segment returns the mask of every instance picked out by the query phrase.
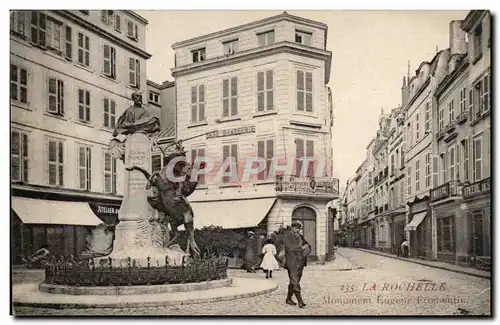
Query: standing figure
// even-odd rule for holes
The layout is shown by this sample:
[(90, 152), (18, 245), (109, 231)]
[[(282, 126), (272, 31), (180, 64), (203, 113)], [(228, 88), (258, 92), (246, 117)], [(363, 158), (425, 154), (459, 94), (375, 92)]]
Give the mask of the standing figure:
[(402, 258), (403, 257), (408, 257), (409, 255), (409, 244), (407, 240), (405, 238), (401, 245)]
[(256, 249), (255, 254), (255, 269), (259, 269), (261, 266), (261, 264), (263, 256), (262, 249), (265, 244), (265, 236), (263, 235), (258, 235), (260, 236), (256, 236), (256, 240), (255, 249)]
[(301, 280), (304, 267), (307, 265), (307, 258), (311, 251), (311, 247), (310, 245), (301, 234), (302, 224), (298, 222), (294, 222), (289, 229), (285, 230), (285, 233), (280, 237), (285, 251), (284, 255), (285, 259), (284, 266), (287, 270), (289, 279), (288, 291), (286, 299), (286, 303), (290, 305), (297, 305), (292, 298), (295, 294), (300, 308), (304, 308), (306, 305), (303, 300), (301, 294), (300, 280)]
[(277, 259), (276, 261), (277, 250), (271, 238), (268, 238), (265, 245), (264, 245), (262, 249), (262, 253), (264, 256), (262, 260), (261, 266), (262, 268), (266, 273), (266, 279), (268, 278), (272, 278), (272, 274), (273, 270), (277, 270), (279, 269), (279, 265)]
[(244, 261), (247, 272), (251, 273), (255, 273), (256, 255), (256, 240), (255, 233), (252, 231), (248, 231), (247, 234), (245, 257)]

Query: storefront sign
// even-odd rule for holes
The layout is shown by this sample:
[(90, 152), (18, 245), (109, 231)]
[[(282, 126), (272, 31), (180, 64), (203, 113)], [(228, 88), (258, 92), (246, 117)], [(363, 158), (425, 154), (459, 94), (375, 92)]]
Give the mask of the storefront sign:
[(120, 208), (120, 205), (111, 204), (89, 203), (89, 205), (93, 212), (104, 222), (108, 224), (116, 224), (118, 221), (118, 212)]
[(275, 187), (276, 191), (281, 192), (292, 192), (300, 194), (319, 194), (334, 195), (338, 195), (338, 191), (339, 187), (338, 179), (332, 178), (325, 178), (307, 179), (291, 177), (287, 178), (277, 177)]
[(243, 134), (250, 133), (255, 133), (256, 131), (256, 127), (254, 126), (242, 126), (244, 127), (239, 127), (235, 128), (220, 130), (216, 130), (207, 134), (206, 137), (208, 139), (213, 138), (230, 136)]
[(441, 185), (431, 191), (431, 200), (433, 201), (448, 197), (449, 195), (449, 183), (448, 183)]
[(411, 210), (414, 214), (414, 212), (423, 210), (427, 209), (427, 201), (423, 201), (423, 202), (416, 203), (412, 205), (411, 206)]
[(484, 193), (490, 192), (490, 178), (483, 180), (464, 187), (463, 190), (463, 194), (464, 198), (475, 196)]

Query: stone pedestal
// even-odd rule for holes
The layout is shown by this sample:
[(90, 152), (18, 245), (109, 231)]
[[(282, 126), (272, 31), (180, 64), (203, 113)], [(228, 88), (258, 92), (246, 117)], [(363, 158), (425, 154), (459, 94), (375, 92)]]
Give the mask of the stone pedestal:
[[(113, 251), (110, 255), (97, 259), (96, 264), (107, 265), (110, 258), (113, 266), (127, 266), (128, 258), (131, 257), (131, 263), (146, 267), (148, 263), (148, 257), (151, 266), (164, 266), (167, 255), (170, 264), (180, 264), (185, 253), (179, 249), (163, 248), (163, 235), (158, 220), (158, 213), (147, 203), (147, 197), (152, 194), (150, 189), (146, 189), (148, 181), (142, 172), (135, 171), (125, 171), (125, 188), (122, 203), (118, 213), (119, 222), (116, 227)], [(151, 172), (151, 144), (146, 134), (136, 133), (129, 136), (126, 141), (125, 154), (125, 167), (137, 166)]]

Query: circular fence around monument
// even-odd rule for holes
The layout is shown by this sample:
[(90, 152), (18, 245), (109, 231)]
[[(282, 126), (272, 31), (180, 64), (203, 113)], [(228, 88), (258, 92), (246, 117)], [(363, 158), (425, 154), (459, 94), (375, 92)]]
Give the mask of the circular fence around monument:
[(188, 283), (193, 283), (206, 281), (219, 280), (227, 278), (227, 273), (228, 259), (224, 256), (219, 257), (207, 257), (190, 260), (182, 265), (170, 265), (167, 258), (165, 266), (151, 266), (149, 262), (147, 266), (137, 266), (129, 257), (126, 265), (118, 267), (104, 266), (96, 266), (92, 260), (80, 262), (65, 260), (53, 261), (45, 265), (45, 278), (44, 283), (60, 285), (81, 286), (116, 286), (139, 285), (154, 285)]

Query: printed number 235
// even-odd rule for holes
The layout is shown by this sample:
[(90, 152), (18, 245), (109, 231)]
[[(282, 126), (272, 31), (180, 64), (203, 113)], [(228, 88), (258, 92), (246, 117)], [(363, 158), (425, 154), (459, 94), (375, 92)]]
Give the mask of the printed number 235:
[(355, 290), (354, 286), (352, 285), (341, 285), (341, 291), (346, 292), (354, 292)]

